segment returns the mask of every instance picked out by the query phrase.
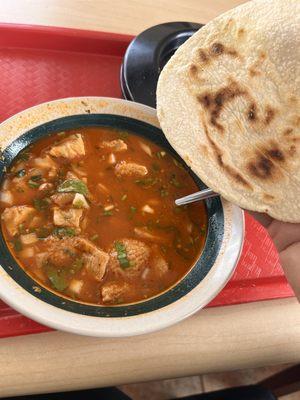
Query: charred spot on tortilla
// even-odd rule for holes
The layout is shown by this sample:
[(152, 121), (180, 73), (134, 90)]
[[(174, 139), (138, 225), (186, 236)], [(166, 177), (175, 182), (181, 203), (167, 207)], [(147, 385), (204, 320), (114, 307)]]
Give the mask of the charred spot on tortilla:
[[(255, 103), (253, 102), (251, 102), (247, 112), (247, 119), (251, 122), (260, 122), (257, 113), (257, 107)], [(276, 110), (269, 106), (266, 106), (265, 109), (264, 113), (264, 117), (262, 121), (264, 125), (269, 125), (274, 118), (276, 114)]]
[(296, 150), (297, 150), (295, 145), (291, 145), (293, 146), (290, 146), (289, 150), (289, 154), (292, 156), (296, 154)]
[(223, 159), (221, 154), (216, 154), (218, 163), (228, 175), (232, 177), (236, 182), (236, 183), (240, 184), (245, 187), (246, 187), (251, 190), (252, 190), (252, 187), (250, 183), (238, 172), (232, 167), (231, 166), (224, 163)]
[(248, 98), (248, 92), (244, 89), (235, 81), (231, 81), (228, 85), (216, 91), (215, 93), (211, 92), (206, 92), (197, 96), (198, 103), (199, 101), (210, 115), (210, 123), (220, 131), (223, 132), (224, 128), (218, 120), (225, 104), (240, 96), (244, 96)]
[(236, 173), (235, 176), (236, 181), (247, 187), (252, 190), (252, 188), (250, 184), (248, 184), (250, 183), (245, 180), (247, 179), (245, 179), (238, 173)]
[(250, 77), (253, 77), (262, 75), (262, 70), (261, 72), (260, 68), (263, 64), (266, 58), (266, 54), (263, 52), (259, 52), (259, 54), (257, 58), (248, 69), (248, 73)]
[(251, 122), (256, 120), (257, 118), (257, 108), (255, 103), (251, 103), (247, 112), (247, 119), (251, 121)]
[(206, 145), (200, 144), (199, 146), (199, 150), (202, 155), (206, 157), (208, 156), (208, 149)]
[(211, 145), (217, 161), (220, 167), (230, 176), (238, 183), (245, 187), (246, 187), (250, 190), (253, 190), (251, 185), (246, 179), (242, 177), (242, 175), (233, 168), (225, 163), (224, 164), (223, 158), (223, 154), (221, 150), (218, 146), (210, 136), (207, 126), (205, 122), (202, 114), (202, 121), (205, 133), (208, 140)]
[(220, 166), (224, 166), (223, 159), (222, 160), (222, 155), (221, 154), (217, 154), (217, 161)]
[(264, 192), (263, 197), (266, 202), (271, 202), (275, 200), (275, 197), (269, 194), (265, 193)]
[(265, 60), (266, 58), (266, 53), (263, 51), (262, 50), (259, 54), (260, 61), (261, 60)]
[(218, 43), (213, 43), (210, 49), (210, 53), (214, 56), (218, 56), (222, 54), (226, 54), (235, 57), (239, 56), (238, 55), (237, 51), (235, 49), (231, 49), (227, 47), (226, 47), (221, 43), (220, 43), (216, 42)]
[(283, 152), (278, 148), (273, 148), (269, 150), (267, 150), (267, 153), (270, 157), (271, 158), (276, 161), (280, 161), (281, 162), (285, 160), (285, 158)]
[(224, 28), (225, 33), (226, 31), (232, 29), (232, 25), (236, 22), (235, 21), (233, 18), (229, 18)]
[(265, 115), (264, 122), (266, 125), (270, 124), (270, 122), (274, 119), (276, 111), (275, 113), (275, 111), (272, 107), (268, 106), (267, 106), (265, 110)]
[(209, 94), (204, 94), (206, 95), (199, 95), (198, 94), (197, 99), (205, 108), (209, 108), (211, 103), (211, 99)]
[(288, 128), (284, 131), (283, 135), (286, 136), (290, 136), (291, 133), (293, 133), (293, 129), (292, 128)]
[(213, 110), (211, 113), (210, 122), (212, 125), (216, 127), (219, 131), (223, 132), (224, 130), (224, 128), (217, 120), (219, 117), (220, 112), (217, 110)]
[(201, 62), (202, 63), (206, 64), (210, 63), (211, 60), (224, 54), (234, 57), (237, 57), (238, 55), (237, 51), (234, 49), (228, 48), (221, 43), (219, 42), (215, 42), (207, 49), (200, 48), (199, 51), (199, 58)]
[(249, 73), (250, 77), (254, 77), (259, 75), (261, 74), (260, 71), (259, 72), (256, 68), (256, 66), (251, 66), (253, 67), (250, 67), (248, 71), (249, 71)]
[(239, 28), (238, 31), (238, 38), (240, 38), (244, 37), (245, 33), (246, 32), (244, 28)]
[(193, 74), (193, 76), (197, 74), (198, 70), (198, 68), (195, 64), (191, 64), (190, 67), (190, 72), (192, 76)]
[(203, 63), (207, 63), (209, 60), (209, 58), (207, 54), (203, 49), (199, 49), (199, 57), (201, 62)]
[(216, 155), (218, 164), (222, 167), (225, 172), (232, 177), (235, 181), (243, 186), (248, 188), (248, 189), (252, 190), (252, 188), (249, 182), (238, 172), (235, 169), (228, 165), (224, 163), (221, 153), (216, 151)]
[(248, 169), (251, 174), (256, 177), (262, 179), (267, 179), (272, 177), (273, 173), (274, 165), (270, 159), (263, 155), (259, 154), (256, 161), (250, 162), (248, 165)]
[(222, 54), (224, 51), (224, 45), (221, 43), (219, 43), (215, 42), (217, 43), (213, 43), (211, 47), (210, 51), (213, 56), (216, 55), (216, 56)]
[(215, 97), (215, 101), (214, 99), (216, 105), (218, 106), (222, 106), (223, 105), (224, 97), (223, 93), (222, 92), (218, 93)]

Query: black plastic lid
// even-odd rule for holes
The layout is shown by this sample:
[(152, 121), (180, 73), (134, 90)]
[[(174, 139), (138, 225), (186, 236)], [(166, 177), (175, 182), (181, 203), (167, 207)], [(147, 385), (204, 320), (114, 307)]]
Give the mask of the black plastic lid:
[(140, 34), (131, 42), (126, 51), (121, 69), (121, 74), (120, 78), (122, 91), (124, 98), (148, 105), (155, 108), (156, 106), (156, 88), (159, 75), (166, 63), (178, 48), (198, 30), (204, 25), (200, 24), (187, 22), (171, 22), (154, 26), (146, 30)]

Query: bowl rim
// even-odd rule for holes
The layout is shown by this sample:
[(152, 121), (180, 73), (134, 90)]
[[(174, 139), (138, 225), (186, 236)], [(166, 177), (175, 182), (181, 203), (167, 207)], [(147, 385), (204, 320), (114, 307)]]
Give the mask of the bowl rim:
[[(31, 295), (14, 281), (1, 266), (0, 270), (0, 296), (7, 303), (25, 315), (41, 323), (57, 329), (86, 335), (111, 337), (136, 335), (155, 331), (180, 321), (203, 307), (223, 288), (233, 272), (241, 252), (244, 235), (244, 219), (243, 212), (237, 207), (222, 200), (222, 204), (224, 216), (224, 235), (216, 261), (206, 277), (193, 289), (184, 296), (165, 306), (146, 313), (141, 313), (133, 316), (111, 317), (104, 318), (79, 314), (60, 309)], [(87, 113), (110, 114), (125, 116), (137, 119), (159, 128), (159, 124), (156, 118), (156, 111), (148, 106), (119, 99), (99, 97), (81, 97), (60, 99), (35, 106), (19, 113), (0, 124), (1, 133), (0, 144), (5, 148), (18, 137), (35, 127), (62, 117)]]

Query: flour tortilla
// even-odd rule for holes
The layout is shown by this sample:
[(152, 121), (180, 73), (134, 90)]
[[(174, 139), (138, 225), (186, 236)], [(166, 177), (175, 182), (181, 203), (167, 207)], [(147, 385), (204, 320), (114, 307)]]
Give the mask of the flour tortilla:
[(233, 203), (250, 210), (264, 212), (277, 219), (289, 222), (300, 222), (300, 116), (299, 112), (300, 52), (300, 0), (259, 0), (246, 3), (220, 16), (207, 24), (182, 45), (164, 68), (159, 79), (157, 93), (158, 119), (169, 142), (204, 183)]

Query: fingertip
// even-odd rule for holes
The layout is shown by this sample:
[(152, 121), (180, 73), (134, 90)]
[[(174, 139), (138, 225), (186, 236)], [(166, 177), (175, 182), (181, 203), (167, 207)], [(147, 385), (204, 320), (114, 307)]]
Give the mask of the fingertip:
[(255, 211), (250, 211), (246, 210), (250, 215), (262, 225), (266, 228), (268, 228), (273, 221), (273, 218), (266, 214), (262, 213), (254, 212)]
[(300, 243), (295, 243), (286, 249), (280, 253), (280, 261), (286, 277), (295, 294), (300, 302), (300, 282), (299, 265)]

